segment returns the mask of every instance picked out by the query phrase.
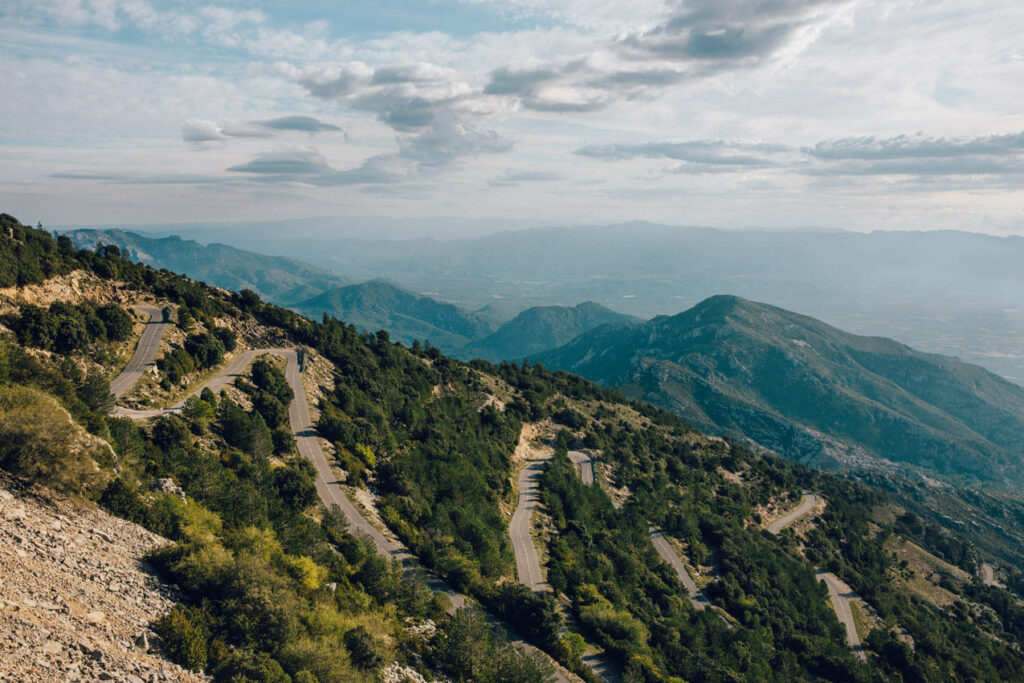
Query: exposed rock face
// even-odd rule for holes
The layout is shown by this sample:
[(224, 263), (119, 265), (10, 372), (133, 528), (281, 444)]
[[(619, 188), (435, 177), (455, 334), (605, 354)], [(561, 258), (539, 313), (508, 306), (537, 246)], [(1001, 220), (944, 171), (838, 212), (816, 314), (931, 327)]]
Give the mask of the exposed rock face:
[(158, 681), (201, 681), (207, 678), (184, 670), (159, 655), (157, 637), (148, 629), (151, 623), (170, 609), (176, 598), (175, 591), (152, 574), (142, 559), (150, 550), (168, 541), (137, 526), (93, 509), (79, 509), (67, 501), (42, 493), (27, 491), (0, 472), (0, 681), (78, 681), (109, 680), (135, 683)]
[(54, 277), (41, 284), (18, 287), (0, 288), (0, 312), (14, 312), (19, 304), (34, 304), (40, 306), (48, 306), (57, 301), (76, 304), (85, 301), (96, 301), (113, 302), (121, 304), (137, 303), (138, 293), (129, 289), (121, 282), (104, 280), (90, 272), (78, 270), (65, 275)]
[(175, 495), (185, 502), (186, 498), (184, 491), (170, 478), (159, 478), (150, 482), (149, 487), (150, 491), (170, 495)]

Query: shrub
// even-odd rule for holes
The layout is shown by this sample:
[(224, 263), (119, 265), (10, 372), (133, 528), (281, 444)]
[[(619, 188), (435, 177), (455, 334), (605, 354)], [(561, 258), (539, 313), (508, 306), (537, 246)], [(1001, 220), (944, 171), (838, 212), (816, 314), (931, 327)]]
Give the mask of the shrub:
[(155, 623), (154, 631), (162, 638), (164, 649), (172, 660), (191, 670), (197, 671), (207, 667), (209, 631), (204, 621), (202, 612), (196, 609), (177, 605)]

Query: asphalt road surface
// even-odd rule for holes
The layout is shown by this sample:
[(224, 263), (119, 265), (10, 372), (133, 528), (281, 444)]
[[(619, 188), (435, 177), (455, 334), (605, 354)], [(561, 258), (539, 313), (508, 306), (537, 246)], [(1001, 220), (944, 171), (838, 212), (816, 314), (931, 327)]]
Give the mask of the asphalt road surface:
[(832, 605), (837, 617), (844, 627), (847, 635), (847, 642), (857, 655), (863, 659), (866, 657), (855, 623), (851, 607), (851, 602), (856, 596), (852, 589), (834, 574), (823, 570), (816, 571), (816, 577), (826, 583)]
[(689, 594), (690, 599), (695, 609), (702, 610), (711, 606), (710, 600), (706, 596), (697, 586), (685, 567), (681, 558), (661, 532), (651, 528), (650, 536), (656, 551), (663, 561), (670, 565)]
[(800, 504), (797, 508), (769, 526), (768, 531), (773, 534), (777, 535), (809, 512), (817, 502), (817, 498), (814, 494), (804, 493)]
[(170, 307), (136, 306), (135, 309), (149, 315), (150, 319), (145, 326), (131, 358), (120, 374), (110, 382), (110, 391), (116, 398), (120, 398), (129, 392), (134, 385), (154, 362), (164, 333), (170, 325)]
[(594, 484), (594, 474), (593, 461), (589, 455), (581, 451), (569, 451), (567, 455), (577, 468), (577, 473), (581, 481), (584, 485), (591, 486)]
[(544, 468), (544, 464), (552, 456), (549, 454), (542, 458), (528, 461), (518, 477), (518, 503), (510, 522), (509, 531), (516, 563), (517, 575), (521, 583), (535, 591), (550, 590), (544, 579), (535, 545), (531, 536), (532, 514), (539, 504), (539, 496), (537, 480)]

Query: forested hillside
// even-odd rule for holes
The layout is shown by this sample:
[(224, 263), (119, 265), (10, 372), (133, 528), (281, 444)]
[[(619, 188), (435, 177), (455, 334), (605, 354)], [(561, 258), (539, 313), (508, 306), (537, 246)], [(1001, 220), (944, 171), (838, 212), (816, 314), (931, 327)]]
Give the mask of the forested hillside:
[(489, 333), (494, 329), (491, 321), (472, 312), (463, 310), (453, 305), (403, 290), (385, 281), (372, 281), (359, 284), (336, 288), (290, 306), (300, 313), (318, 321), (324, 314), (340, 319), (371, 332), (383, 329), (405, 344), (410, 344), (414, 339), (428, 340), (444, 349), (456, 349), (471, 341)]
[[(975, 548), (967, 534), (941, 526), (924, 505), (917, 513), (895, 504), (886, 491), (809, 469), (696, 431), (679, 417), (574, 376), (535, 365), (455, 361), (428, 344), (397, 345), (385, 333), (367, 334), (335, 318), (314, 321), (261, 301), (253, 292), (227, 293), (125, 260), (115, 250), (83, 251), (3, 215), (0, 256), (14, 286), (0, 291), (7, 313), (0, 365), (0, 466), (21, 478), (94, 502), (174, 541), (150, 557), (163, 576), (180, 586), (188, 600), (153, 625), (170, 657), (221, 681), (298, 681), (377, 680), (398, 666), (457, 681), (570, 680), (540, 656), (503, 640), (502, 623), (586, 680), (1012, 680), (1024, 669), (1024, 611), (1014, 592), (984, 582), (982, 562), (996, 560)], [(103, 299), (45, 314), (78, 317), (97, 334), (82, 344), (58, 344), (26, 322), (22, 285), (56, 286), (70, 272), (81, 272), (116, 291), (125, 315), (133, 297), (176, 308), (179, 331), (163, 354), (192, 359), (193, 368), (169, 381), (166, 405), (188, 396), (172, 413), (158, 405), (112, 418), (109, 397), (95, 387), (111, 374), (120, 315)], [(535, 592), (520, 583), (509, 531), (519, 475), (528, 466), (536, 467), (541, 506), (531, 525), (548, 589)], [(352, 532), (367, 520), (408, 548), (418, 561), (487, 610), (453, 609), (454, 597), (427, 574), (413, 573), (378, 554), (373, 539)], [(843, 579), (856, 595), (839, 599), (853, 610), (863, 649), (850, 642), (818, 571)], [(297, 446), (314, 435), (295, 431), (296, 417), (309, 407), (332, 464), (327, 479)], [(650, 540), (652, 529), (660, 530), (711, 604), (697, 610), (677, 571), (664, 561)], [(56, 437), (47, 426), (71, 418), (109, 445), (86, 448)], [(806, 490), (823, 501), (792, 527), (775, 535), (768, 527), (797, 505)], [(256, 359), (217, 391), (197, 389), (244, 351)], [(1020, 555), (996, 563), (996, 578), (1020, 587)], [(348, 496), (355, 506), (326, 508), (320, 503), (325, 487)], [(593, 463), (593, 484), (576, 468), (581, 452)], [(229, 351), (216, 330), (237, 330), (237, 349)], [(184, 496), (150, 487), (168, 479)]]
[(458, 357), (467, 359), (480, 358), (493, 362), (521, 360), (534, 354), (562, 346), (583, 333), (605, 324), (618, 325), (639, 324), (640, 319), (618, 313), (593, 302), (585, 302), (573, 307), (557, 306), (541, 306), (527, 309), (486, 337), (472, 342), (456, 353)]
[(806, 316), (731, 296), (715, 296), (676, 316), (662, 316), (635, 328), (600, 328), (559, 349), (535, 357), (554, 368), (568, 370), (672, 410), (703, 429), (748, 439), (798, 461), (831, 468), (900, 470), (894, 464), (909, 464), (922, 471), (954, 481), (999, 483), (1020, 489), (1024, 477), (1024, 389), (977, 367), (950, 357), (922, 353), (889, 339), (851, 335)]
[(301, 301), (333, 288), (346, 284), (346, 280), (335, 273), (288, 258), (265, 255), (217, 243), (204, 245), (192, 240), (186, 240), (176, 236), (155, 238), (128, 231), (79, 229), (67, 233), (76, 247), (94, 250), (103, 245), (114, 245), (128, 259), (151, 266), (157, 270), (164, 269), (229, 290), (252, 289), (267, 300), (282, 304), (289, 304)]

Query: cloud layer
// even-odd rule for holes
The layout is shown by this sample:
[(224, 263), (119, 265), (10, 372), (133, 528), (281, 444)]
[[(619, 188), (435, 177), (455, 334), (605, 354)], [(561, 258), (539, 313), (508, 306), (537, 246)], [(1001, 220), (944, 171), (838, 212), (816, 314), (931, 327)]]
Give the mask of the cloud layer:
[(1012, 0), (891, 0), (638, 0), (619, 4), (586, 0), (439, 0), (438, 4), (400, 3), (391, 10), (326, 2), (320, 12), (264, 1), (198, 3), (163, 0), (9, 0), (0, 14), (0, 118), (0, 187), (5, 209), (143, 219), (165, 211), (192, 211), (197, 219), (341, 212), (518, 216), (554, 222), (634, 219), (736, 225), (832, 224), (837, 215), (862, 227), (1024, 227), (1019, 179), (1024, 163), (1024, 120), (1017, 100), (1024, 85), (1024, 5)]

